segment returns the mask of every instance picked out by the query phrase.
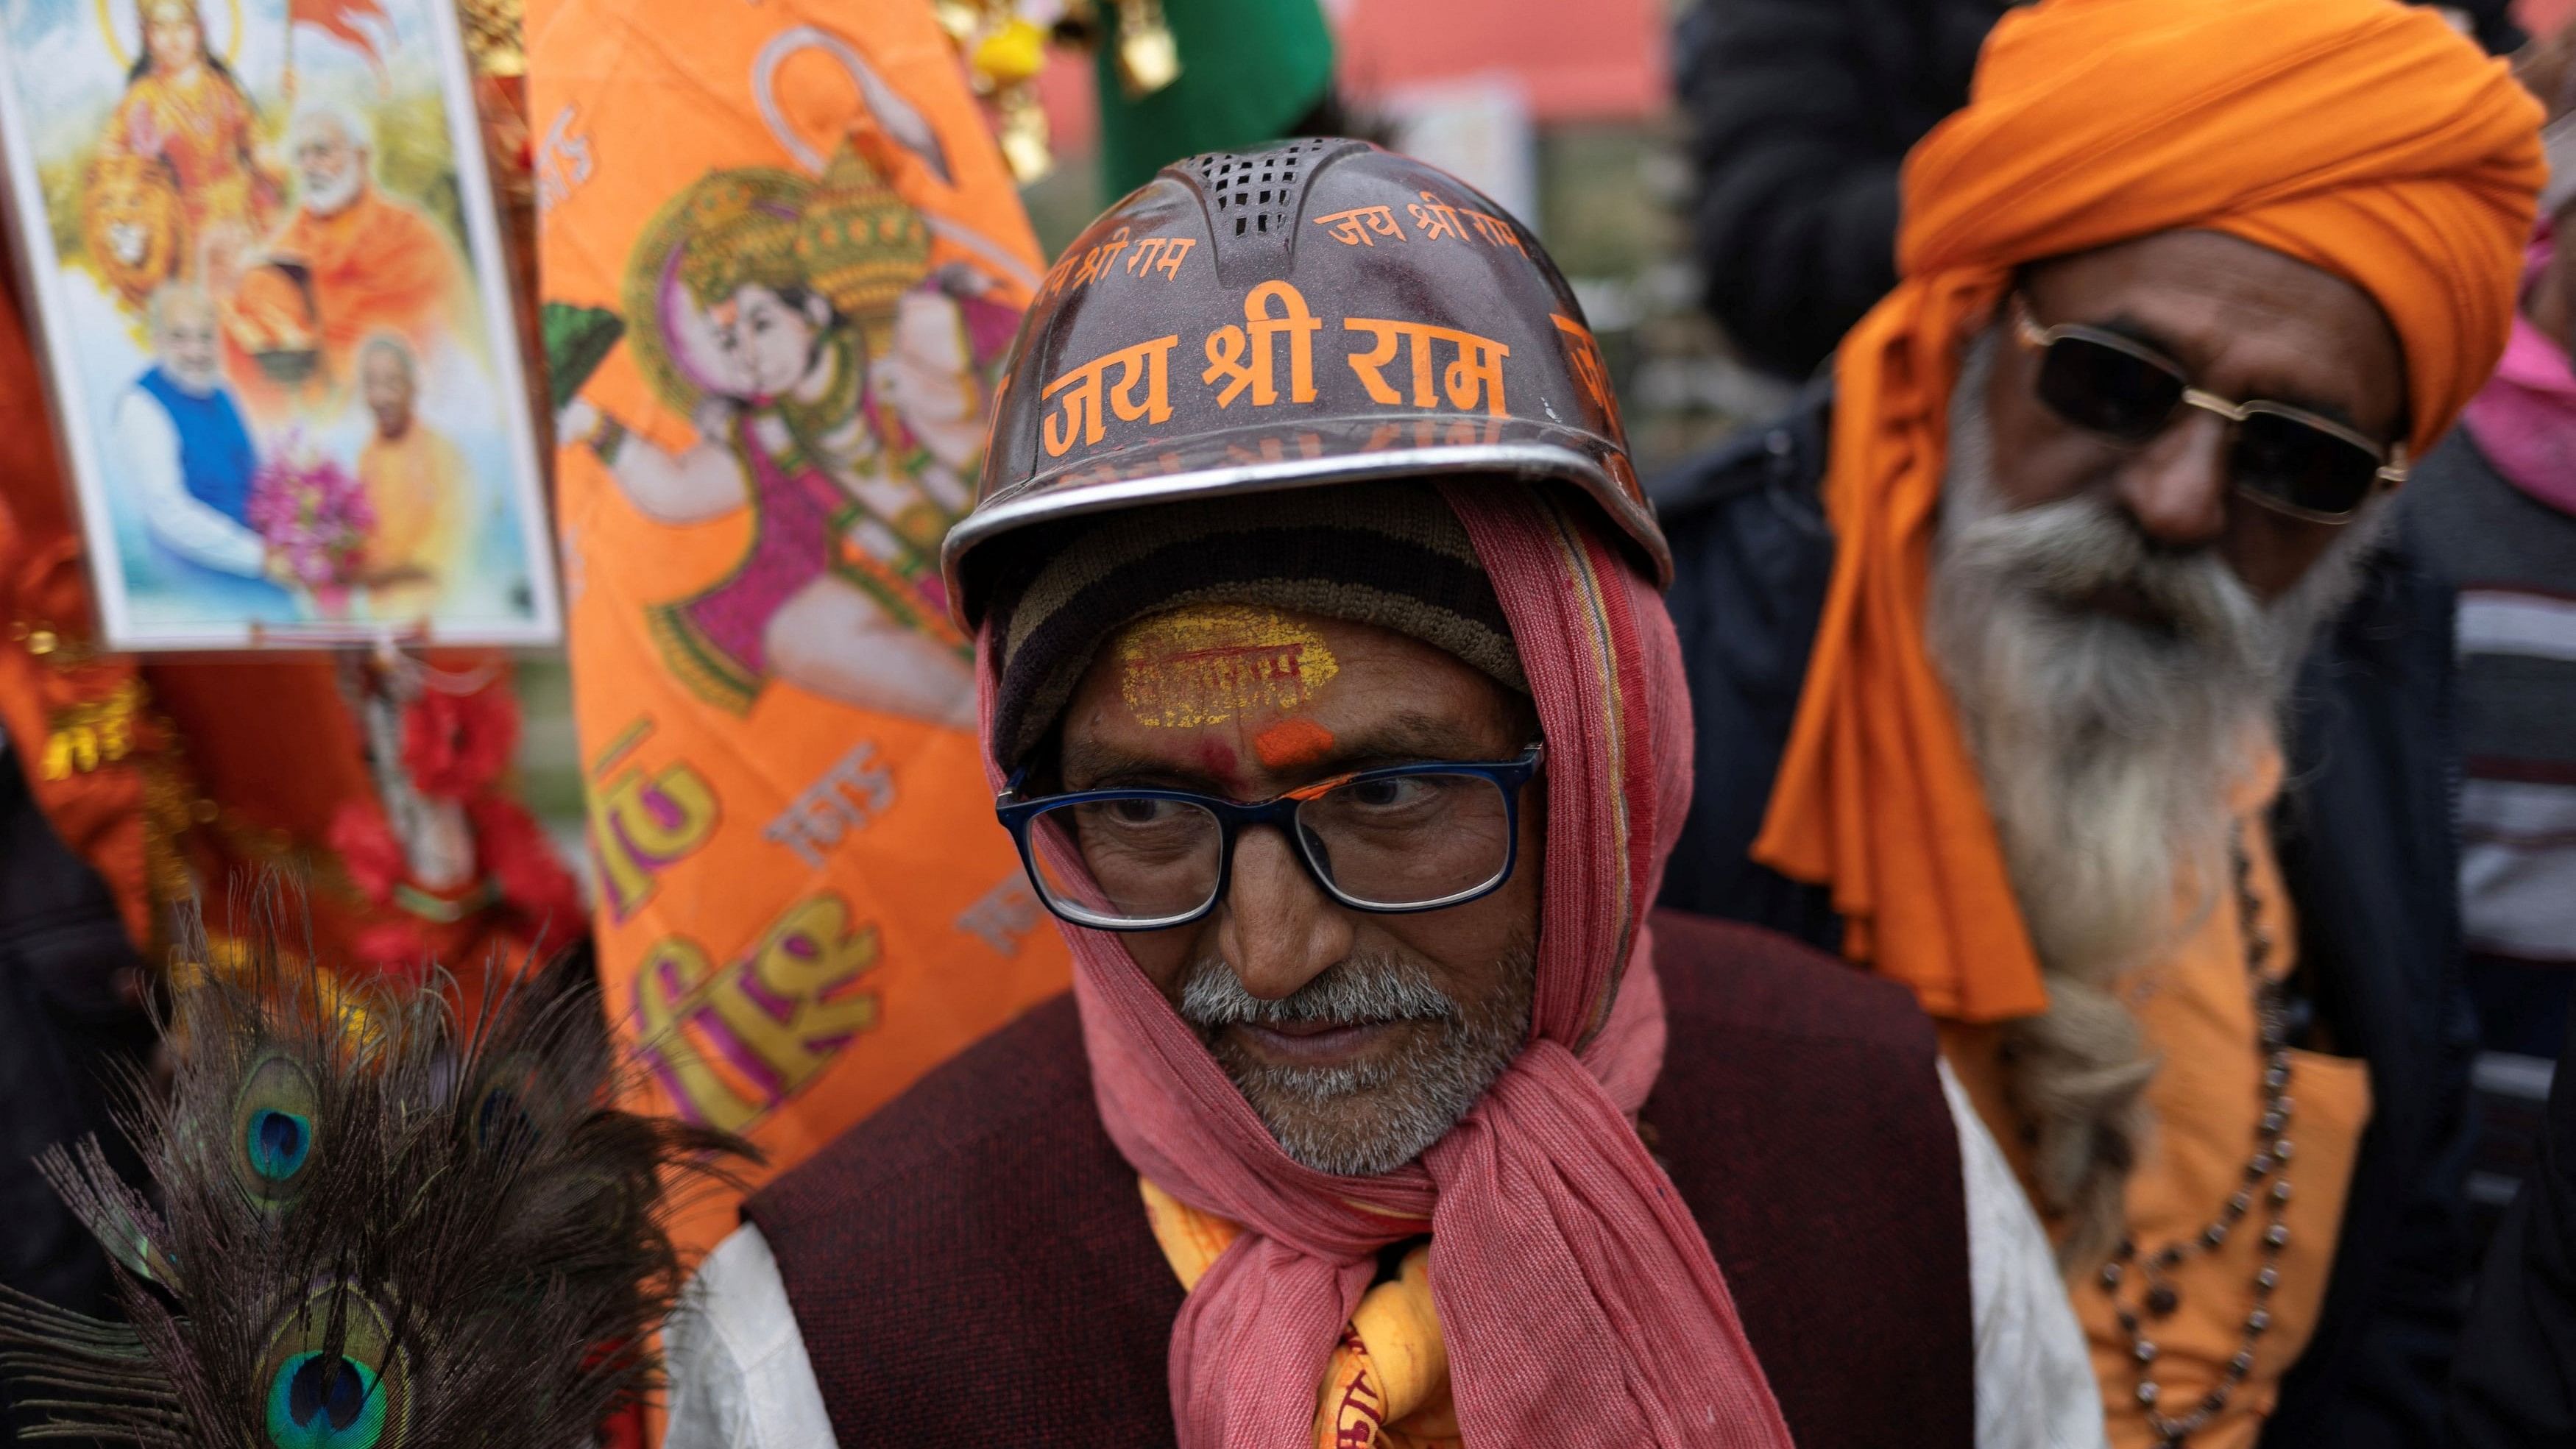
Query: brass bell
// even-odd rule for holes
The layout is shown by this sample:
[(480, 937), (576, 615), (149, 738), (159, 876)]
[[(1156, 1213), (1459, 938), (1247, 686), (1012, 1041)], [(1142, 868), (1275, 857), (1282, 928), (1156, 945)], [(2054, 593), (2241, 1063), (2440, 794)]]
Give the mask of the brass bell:
[(1119, 0), (1118, 68), (1123, 89), (1130, 99), (1139, 99), (1164, 89), (1177, 79), (1182, 68), (1177, 45), (1164, 16), (1160, 0)]
[(984, 25), (984, 8), (972, 0), (936, 0), (933, 9), (937, 21), (953, 42), (961, 46), (970, 45)]
[(997, 98), (999, 146), (1017, 184), (1028, 185), (1049, 173), (1054, 167), (1049, 124), (1031, 86), (1021, 85), (1003, 90)]

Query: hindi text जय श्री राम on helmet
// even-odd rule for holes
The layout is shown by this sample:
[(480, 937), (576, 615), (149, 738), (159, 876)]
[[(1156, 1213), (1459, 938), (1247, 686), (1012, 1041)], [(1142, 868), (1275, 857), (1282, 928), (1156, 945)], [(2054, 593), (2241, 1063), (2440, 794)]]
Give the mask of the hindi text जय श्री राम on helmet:
[(1356, 140), (1304, 139), (1253, 152), (1204, 155), (1176, 163), (1107, 212), (1067, 249), (1040, 290), (1005, 369), (975, 510), (948, 535), (943, 561), (952, 608), (971, 630), (989, 602), (990, 543), (1018, 530), (1082, 514), (1174, 499), (1433, 473), (1563, 481), (1589, 498), (1660, 583), (1670, 577), (1669, 553), (1634, 473), (1598, 347), (1569, 286), (1528, 230), (1475, 190), (1437, 169)]

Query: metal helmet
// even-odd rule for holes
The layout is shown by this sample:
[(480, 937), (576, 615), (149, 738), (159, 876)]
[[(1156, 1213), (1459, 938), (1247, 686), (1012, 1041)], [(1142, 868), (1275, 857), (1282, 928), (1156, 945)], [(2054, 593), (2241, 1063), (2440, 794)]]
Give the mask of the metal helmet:
[(1670, 554), (1632, 468), (1601, 357), (1572, 291), (1533, 236), (1481, 194), (1440, 170), (1352, 139), (1304, 139), (1257, 151), (1199, 156), (1169, 166), (1094, 222), (1054, 266), (1029, 310), (1004, 370), (975, 507), (946, 537), (942, 565), (952, 610), (971, 632), (989, 604), (992, 542), (1017, 530), (1093, 512), (1181, 499), (1427, 473), (1476, 473), (1571, 483), (1628, 539), (1659, 584), (1670, 581)]

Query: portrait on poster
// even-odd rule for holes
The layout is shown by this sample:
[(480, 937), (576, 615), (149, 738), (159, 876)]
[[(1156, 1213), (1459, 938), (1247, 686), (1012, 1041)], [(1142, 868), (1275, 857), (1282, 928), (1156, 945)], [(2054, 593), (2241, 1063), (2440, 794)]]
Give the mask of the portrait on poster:
[(454, 643), (541, 644), (561, 636), (544, 500), (500, 240), (456, 18), (450, 0), (0, 0), (0, 140), (6, 143), (11, 223), (94, 572), (105, 641), (116, 649), (223, 648), (393, 636)]

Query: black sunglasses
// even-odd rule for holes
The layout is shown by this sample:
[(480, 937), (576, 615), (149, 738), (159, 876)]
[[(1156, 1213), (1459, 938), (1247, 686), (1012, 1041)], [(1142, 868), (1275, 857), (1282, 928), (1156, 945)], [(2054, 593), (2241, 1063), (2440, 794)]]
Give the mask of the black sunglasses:
[(2232, 486), (2246, 498), (2282, 514), (2322, 524), (2345, 524), (2376, 492), (2403, 483), (2409, 470), (2404, 444), (2381, 446), (2350, 428), (2297, 407), (2270, 401), (2233, 402), (2193, 387), (2178, 363), (2131, 339), (2107, 330), (2078, 324), (2043, 327), (2032, 317), (2026, 297), (2014, 295), (2016, 337), (2041, 354), (2035, 390), (2042, 403), (2067, 422), (2125, 444), (2142, 445), (2170, 427), (2186, 407), (2212, 412), (2228, 422), (2227, 459)]

